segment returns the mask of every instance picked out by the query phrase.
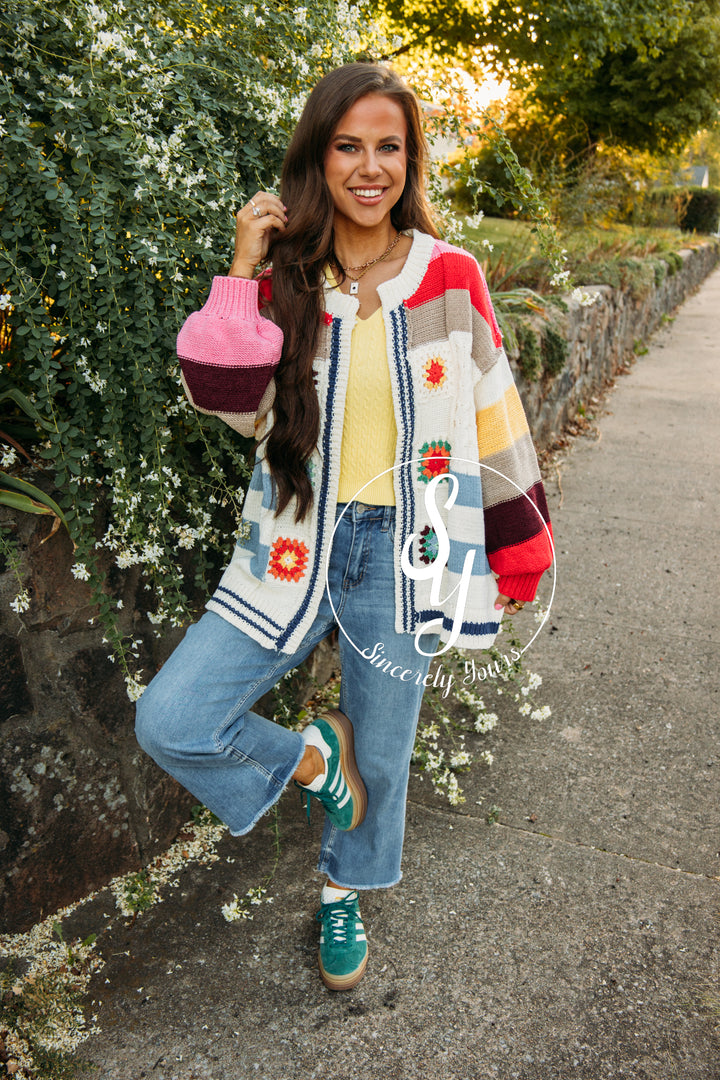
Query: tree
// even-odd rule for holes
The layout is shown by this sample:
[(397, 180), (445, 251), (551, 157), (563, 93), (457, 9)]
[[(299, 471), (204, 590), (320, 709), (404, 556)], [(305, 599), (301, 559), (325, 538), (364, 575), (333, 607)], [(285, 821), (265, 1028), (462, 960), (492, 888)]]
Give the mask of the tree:
[(565, 117), (586, 145), (608, 137), (629, 147), (662, 151), (684, 144), (699, 128), (716, 124), (720, 94), (720, 0), (672, 0), (662, 5), (645, 0), (624, 4), (602, 0), (575, 0), (571, 3), (531, 1), (520, 6), (505, 0), (493, 0), (485, 10), (474, 0), (454, 0), (440, 12), (426, 0), (380, 0), (383, 10), (405, 37), (395, 56), (423, 47), (439, 55), (452, 50), (469, 65), (480, 59), (534, 99), (550, 119)]
[(561, 115), (586, 126), (588, 144), (610, 140), (635, 149), (664, 153), (681, 148), (700, 129), (717, 125), (720, 103), (720, 4), (715, 0), (696, 0), (691, 19), (684, 23), (676, 37), (649, 50), (641, 42), (627, 45), (620, 51), (607, 52), (590, 73), (579, 72), (571, 68), (539, 80), (534, 93), (538, 101), (551, 115)]

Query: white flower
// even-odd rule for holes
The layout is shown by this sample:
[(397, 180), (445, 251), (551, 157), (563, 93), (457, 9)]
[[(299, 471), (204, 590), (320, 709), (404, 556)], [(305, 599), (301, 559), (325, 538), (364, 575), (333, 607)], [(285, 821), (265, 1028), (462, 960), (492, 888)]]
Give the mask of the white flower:
[(570, 297), (577, 302), (580, 306), (587, 307), (592, 306), (599, 298), (599, 293), (588, 293), (587, 291), (576, 287)]
[(494, 713), (480, 713), (477, 717), (474, 726), (476, 732), (481, 733), (487, 732), (494, 729), (498, 723), (498, 716)]
[(562, 270), (564, 271), (559, 271), (554, 274), (551, 279), (551, 285), (554, 287), (560, 287), (568, 284), (570, 277), (570, 270)]
[(30, 598), (26, 589), (22, 589), (10, 604), (11, 609), (19, 614), (27, 610), (30, 606)]
[(536, 673), (529, 673), (528, 676), (527, 684), (530, 690), (538, 689), (542, 684), (542, 676)]
[(486, 237), (482, 242), (482, 246), (486, 248), (490, 252), (494, 251), (494, 246)]
[(531, 712), (531, 720), (541, 721), (549, 718), (552, 714), (550, 707), (546, 705)]
[(11, 466), (17, 462), (18, 458), (17, 452), (14, 447), (7, 447), (0, 458), (0, 465), (4, 468)]
[(79, 580), (85, 581), (89, 580), (90, 574), (85, 564), (83, 563), (75, 563), (71, 568), (71, 572), (74, 577)]
[(125, 679), (127, 696), (131, 702), (137, 701), (142, 695), (146, 688), (146, 687), (135, 678), (133, 676), (127, 675)]
[(519, 709), (519, 715), (526, 716), (530, 714), (532, 706), (529, 702), (525, 702)]
[(12, 297), (10, 293), (0, 294), (0, 310), (5, 310), (12, 307)]
[(458, 751), (451, 755), (450, 762), (450, 768), (460, 768), (471, 764), (472, 760), (471, 755), (466, 751)]

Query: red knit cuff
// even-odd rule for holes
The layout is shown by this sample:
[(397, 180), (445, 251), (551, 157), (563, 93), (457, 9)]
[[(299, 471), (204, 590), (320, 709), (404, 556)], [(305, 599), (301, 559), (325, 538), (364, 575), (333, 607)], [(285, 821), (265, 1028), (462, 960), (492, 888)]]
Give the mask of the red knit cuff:
[(525, 602), (532, 601), (535, 597), (538, 586), (544, 572), (536, 573), (530, 573), (518, 575), (500, 575), (496, 581), (498, 593), (513, 599)]

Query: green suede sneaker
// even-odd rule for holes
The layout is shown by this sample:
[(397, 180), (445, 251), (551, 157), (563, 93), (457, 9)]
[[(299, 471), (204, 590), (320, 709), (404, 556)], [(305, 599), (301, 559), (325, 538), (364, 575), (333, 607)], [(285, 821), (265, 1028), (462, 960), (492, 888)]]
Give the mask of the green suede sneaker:
[(340, 900), (322, 905), (316, 916), (321, 925), (320, 945), (318, 961), (321, 977), (326, 986), (332, 990), (347, 990), (353, 988), (360, 980), (367, 966), (368, 948), (364, 926), (359, 912), (358, 893), (354, 890)]
[(315, 798), (321, 802), (330, 821), (340, 830), (349, 831), (360, 825), (364, 819), (367, 807), (367, 792), (355, 761), (353, 727), (347, 716), (337, 710), (329, 710), (303, 730), (302, 734), (307, 744), (317, 746), (326, 763), (326, 772), (309, 785), (298, 785), (307, 795), (307, 812), (310, 819), (310, 799)]

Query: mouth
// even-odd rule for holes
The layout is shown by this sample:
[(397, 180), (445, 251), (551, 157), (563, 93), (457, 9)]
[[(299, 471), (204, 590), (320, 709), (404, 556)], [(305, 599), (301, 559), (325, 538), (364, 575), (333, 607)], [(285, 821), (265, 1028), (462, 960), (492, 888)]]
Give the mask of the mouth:
[(355, 198), (364, 203), (373, 203), (379, 201), (382, 197), (386, 189), (382, 187), (358, 187), (348, 189)]

